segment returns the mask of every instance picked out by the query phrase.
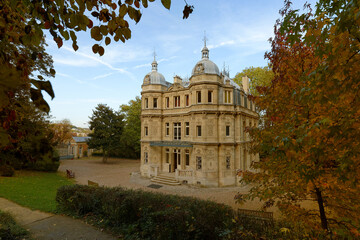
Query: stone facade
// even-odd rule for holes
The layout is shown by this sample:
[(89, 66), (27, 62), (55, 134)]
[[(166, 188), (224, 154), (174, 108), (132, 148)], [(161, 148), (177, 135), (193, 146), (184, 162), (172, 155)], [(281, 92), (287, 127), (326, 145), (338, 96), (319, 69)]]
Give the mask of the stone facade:
[(202, 58), (195, 66), (189, 81), (184, 81), (176, 75), (172, 84), (166, 81), (162, 74), (157, 71), (157, 63), (154, 58), (151, 72), (145, 76), (142, 88), (141, 141), (141, 164), (140, 171), (143, 176), (152, 177), (162, 173), (174, 173), (175, 178), (183, 183), (211, 186), (233, 186), (239, 183), (238, 171), (250, 170), (251, 163), (258, 160), (258, 156), (248, 152), (250, 142), (249, 135), (244, 131), (246, 127), (257, 126), (258, 118), (254, 105), (247, 97), (249, 78), (243, 78), (245, 89), (237, 85), (228, 75), (226, 71), (220, 73), (216, 64), (209, 60), (209, 51), (205, 45), (202, 51)]

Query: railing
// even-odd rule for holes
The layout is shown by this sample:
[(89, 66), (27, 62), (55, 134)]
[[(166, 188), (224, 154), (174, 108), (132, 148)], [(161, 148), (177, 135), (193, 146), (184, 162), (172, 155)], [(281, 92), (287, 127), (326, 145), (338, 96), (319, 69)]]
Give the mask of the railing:
[(69, 159), (73, 159), (74, 157), (74, 155), (64, 155), (59, 157), (61, 161), (62, 160)]
[(176, 177), (193, 177), (194, 175), (194, 171), (192, 170), (182, 170), (176, 169)]

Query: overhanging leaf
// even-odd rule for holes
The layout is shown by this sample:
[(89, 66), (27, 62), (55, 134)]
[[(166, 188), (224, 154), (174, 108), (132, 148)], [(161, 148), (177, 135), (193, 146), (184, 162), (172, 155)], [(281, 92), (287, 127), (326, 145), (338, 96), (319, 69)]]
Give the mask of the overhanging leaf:
[(161, 0), (162, 3), (164, 7), (168, 9), (169, 11), (171, 4), (171, 0)]

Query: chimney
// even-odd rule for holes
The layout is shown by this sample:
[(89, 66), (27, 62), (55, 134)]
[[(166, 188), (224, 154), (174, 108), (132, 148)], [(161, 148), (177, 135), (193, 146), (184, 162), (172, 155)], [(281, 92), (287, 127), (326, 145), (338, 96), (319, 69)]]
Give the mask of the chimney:
[(243, 88), (246, 94), (250, 93), (249, 92), (249, 79), (246, 75), (245, 77), (242, 77), (242, 82)]
[(175, 75), (174, 78), (174, 83), (176, 83), (181, 84), (182, 82), (182, 80), (179, 76)]

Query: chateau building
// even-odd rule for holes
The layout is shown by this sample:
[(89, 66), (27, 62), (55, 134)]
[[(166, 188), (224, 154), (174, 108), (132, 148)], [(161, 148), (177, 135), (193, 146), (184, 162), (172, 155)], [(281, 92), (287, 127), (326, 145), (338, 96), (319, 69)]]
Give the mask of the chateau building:
[(209, 59), (209, 51), (205, 42), (202, 52), (202, 59), (197, 62), (188, 81), (184, 81), (178, 76), (174, 77), (173, 83), (167, 82), (162, 74), (158, 72), (155, 57), (152, 63), (152, 71), (144, 77), (142, 88), (141, 137), (141, 164), (140, 171), (142, 176), (151, 177), (172, 173), (178, 182), (208, 186), (233, 186), (239, 184), (238, 171), (250, 170), (251, 163), (258, 160), (258, 156), (249, 153), (249, 137), (245, 130), (248, 127), (257, 126), (259, 116), (255, 111), (255, 106), (247, 97), (249, 86), (249, 78), (243, 77), (241, 87), (231, 79), (226, 71), (220, 72), (216, 64)]

